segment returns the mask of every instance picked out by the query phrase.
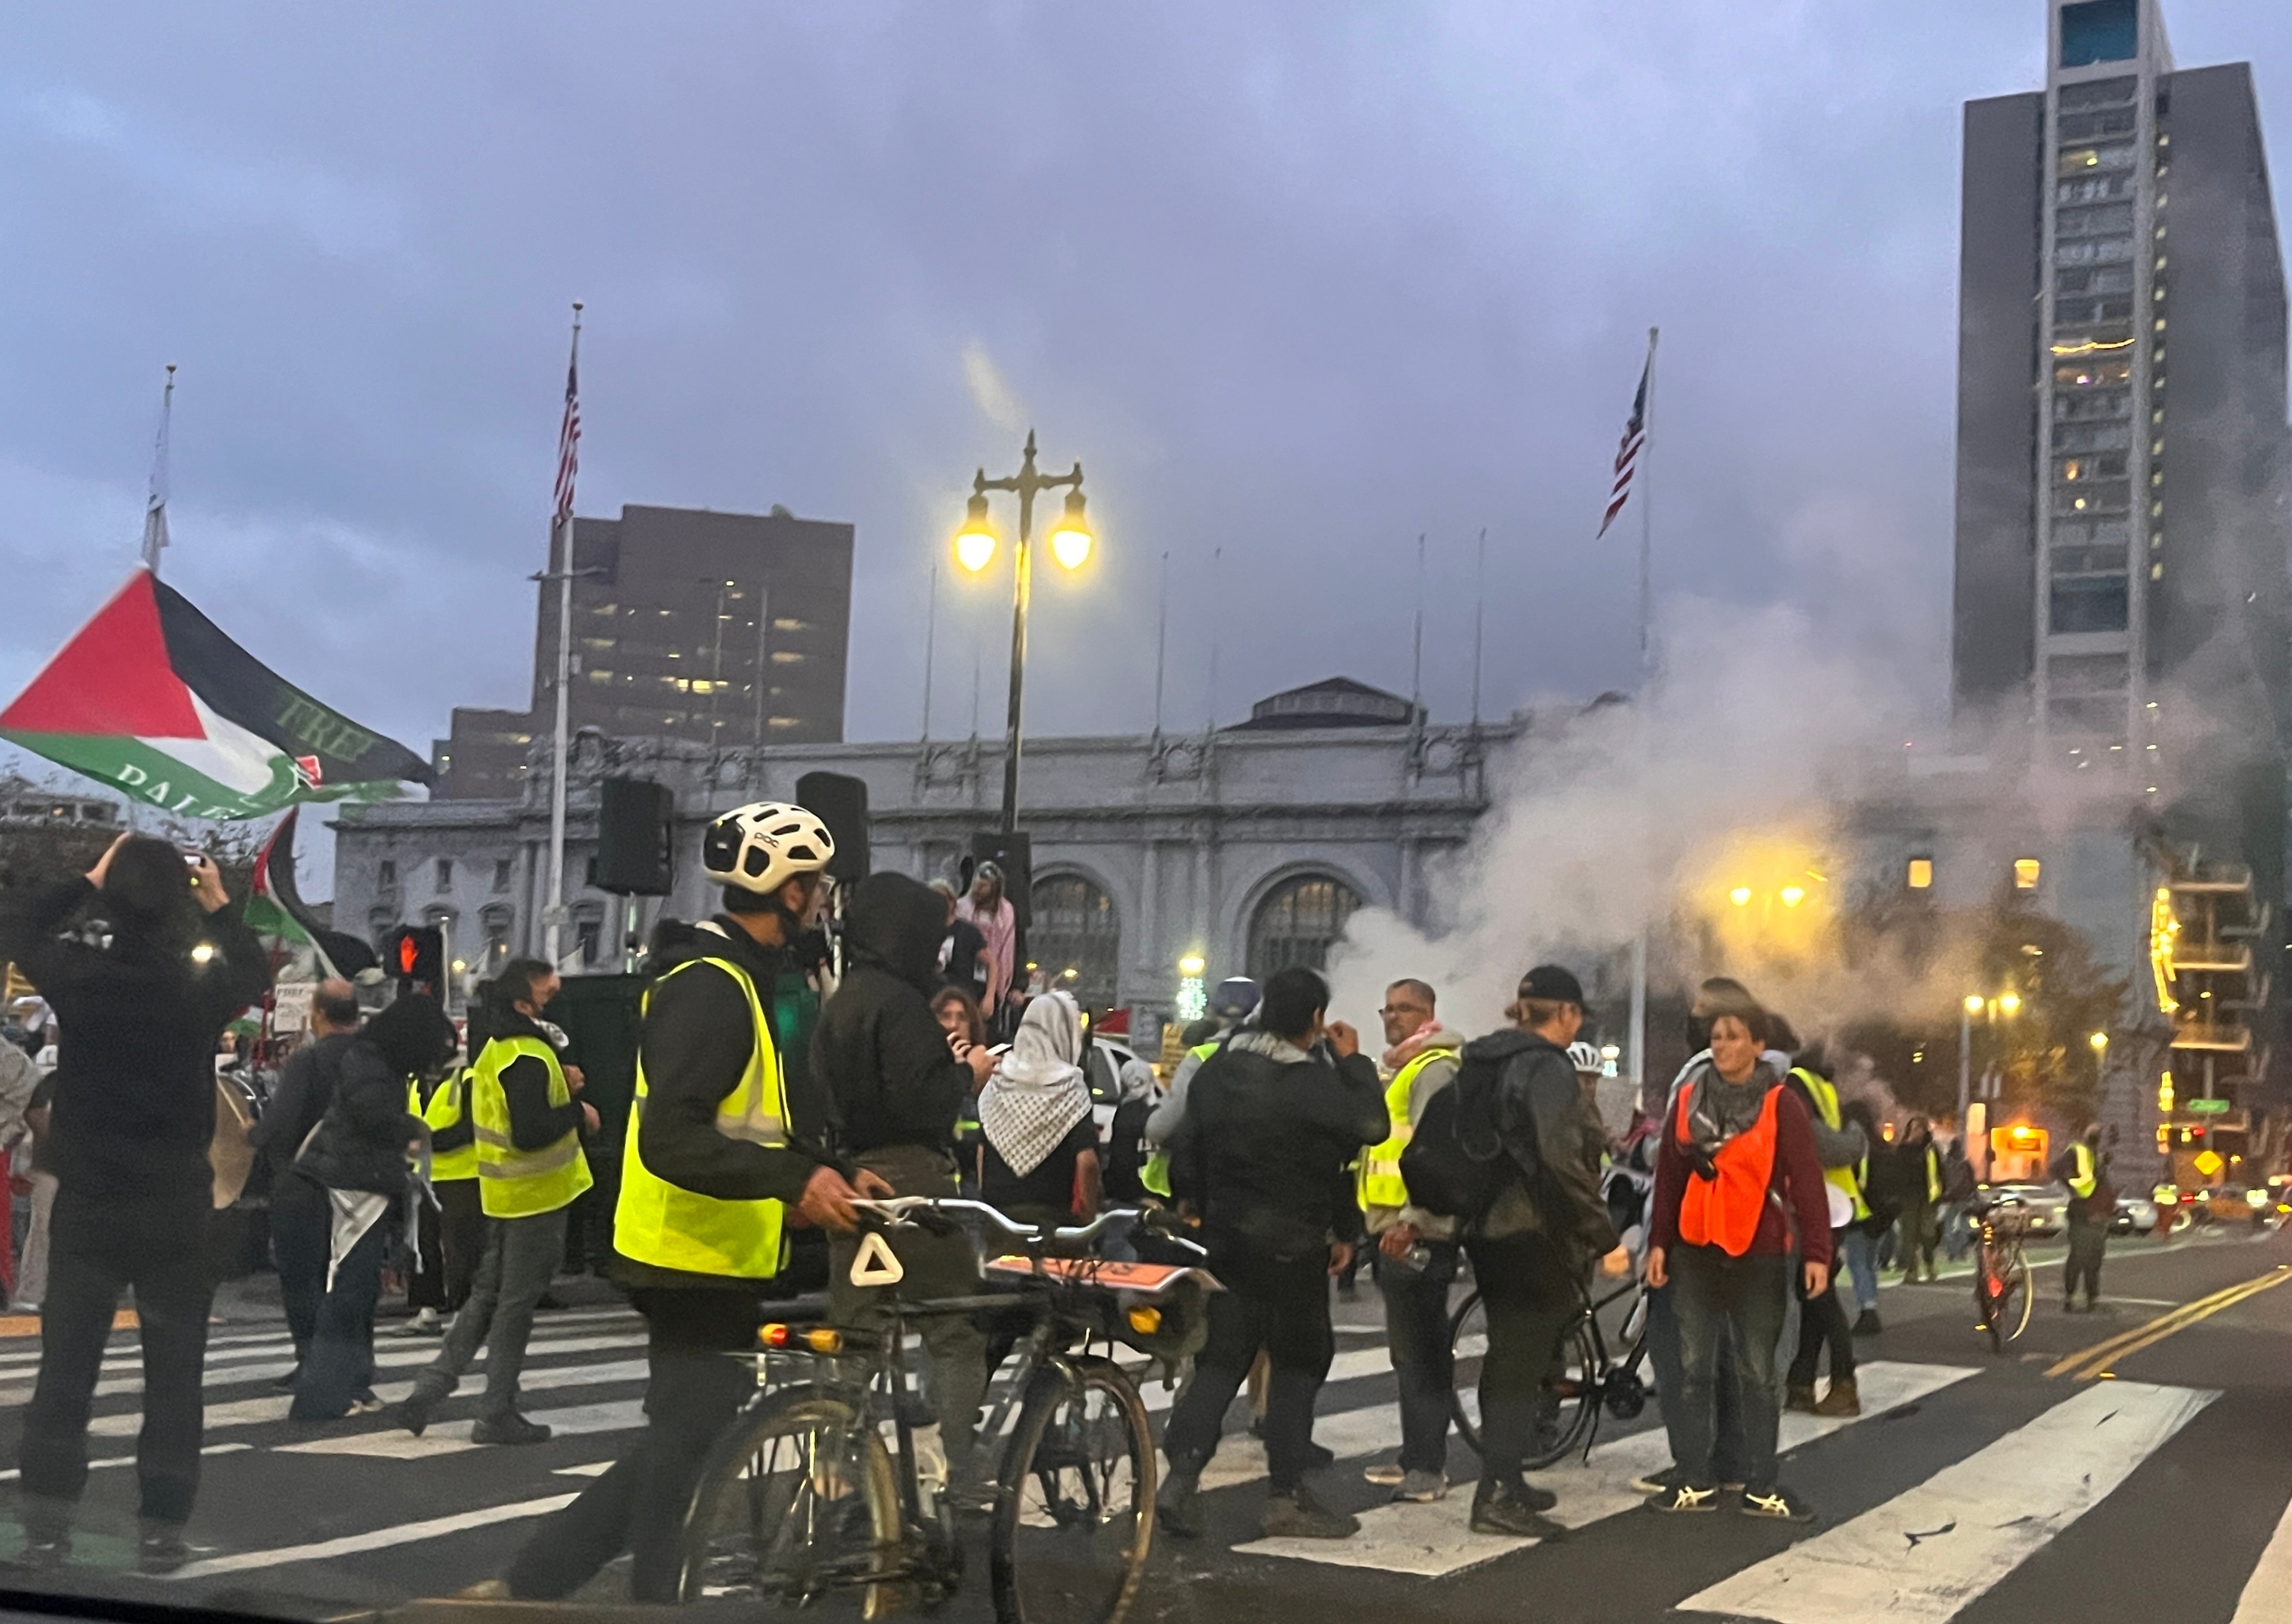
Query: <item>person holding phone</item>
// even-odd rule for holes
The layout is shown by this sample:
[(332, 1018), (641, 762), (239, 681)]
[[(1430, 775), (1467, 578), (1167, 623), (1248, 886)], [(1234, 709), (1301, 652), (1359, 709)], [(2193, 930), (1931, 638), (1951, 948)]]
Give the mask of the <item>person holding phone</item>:
[[(224, 1027), (270, 987), (269, 956), (234, 904), (213, 860), (144, 835), (123, 834), (83, 878), (0, 896), (0, 960), (13, 960), (39, 988), (59, 1022), (59, 1065), (46, 1151), (60, 1184), (53, 1205), (39, 1375), (25, 1416), (20, 1458), (28, 1563), (50, 1567), (69, 1560), (74, 1513), (86, 1480), (88, 1412), (118, 1300), (132, 1286), (141, 1319), (144, 1423), (137, 1443), (141, 1520), (139, 1563), (145, 1572), (170, 1572), (189, 1559), (182, 1531), (192, 1511), (199, 1479), (204, 1354), (213, 1289), (204, 1253), (214, 1180), (207, 1157), (216, 1116), (213, 1058)], [(98, 914), (110, 927), (106, 946), (59, 933), (83, 910)]]

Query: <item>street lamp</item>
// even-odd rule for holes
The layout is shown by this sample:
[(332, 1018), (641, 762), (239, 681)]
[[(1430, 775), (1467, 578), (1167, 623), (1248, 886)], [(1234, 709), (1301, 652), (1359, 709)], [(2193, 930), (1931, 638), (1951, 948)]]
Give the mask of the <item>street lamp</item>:
[(1971, 1030), (1973, 1015), (1986, 1014), (1988, 1021), (1993, 1026), (1999, 1014), (2010, 1018), (2016, 1016), (2023, 1003), (2019, 995), (2009, 990), (1991, 998), (1977, 993), (1965, 995), (1961, 1006), (1960, 1060), (1957, 1095), (1957, 1118), (1962, 1134), (1969, 1128), (1971, 1100)]
[(1032, 507), (1037, 493), (1063, 487), (1068, 492), (1063, 511), (1051, 537), (1053, 556), (1068, 570), (1080, 568), (1094, 546), (1082, 491), (1083, 470), (1078, 460), (1066, 475), (1046, 476), (1037, 473), (1036, 439), (1030, 429), (1019, 473), (1009, 478), (989, 480), (982, 468), (977, 472), (965, 520), (955, 540), (957, 560), (967, 571), (977, 575), (990, 564), (999, 541), (989, 514), (988, 491), (1009, 491), (1019, 497), (1020, 523), (1014, 558), (1014, 601), (1001, 828), (1007, 834), (1017, 828), (1024, 670), (1032, 570), (1031, 545)]

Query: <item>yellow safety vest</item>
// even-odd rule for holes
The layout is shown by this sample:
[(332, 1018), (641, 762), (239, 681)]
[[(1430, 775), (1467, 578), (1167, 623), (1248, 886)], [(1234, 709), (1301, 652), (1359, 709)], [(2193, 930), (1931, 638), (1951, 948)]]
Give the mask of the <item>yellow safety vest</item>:
[(482, 1208), (488, 1218), (516, 1218), (548, 1213), (566, 1207), (593, 1183), (576, 1128), (537, 1151), (520, 1151), (512, 1140), (509, 1110), (501, 1074), (518, 1059), (529, 1056), (542, 1060), (548, 1071), (548, 1103), (554, 1107), (569, 1103), (572, 1096), (558, 1057), (549, 1044), (538, 1037), (521, 1035), (488, 1040), (472, 1070), (469, 1097), (474, 1128)]
[(2094, 1193), (2097, 1183), (2097, 1165), (2093, 1149), (2081, 1139), (2072, 1143), (2073, 1165), (2072, 1176), (2067, 1181), (2068, 1186), (2073, 1194), (2080, 1200), (2089, 1200)]
[[(615, 1219), (614, 1241), (616, 1251), (637, 1263), (687, 1273), (750, 1279), (777, 1275), (782, 1264), (785, 1207), (780, 1201), (720, 1200), (677, 1186), (650, 1172), (640, 1151), (641, 1127), (650, 1087), (640, 1056)], [(749, 1005), (754, 1038), (750, 1060), (740, 1079), (716, 1105), (715, 1130), (730, 1138), (777, 1148), (787, 1144), (787, 1110), (783, 1081), (764, 1008), (754, 982), (742, 967), (725, 958), (702, 957), (673, 966), (660, 982), (698, 964), (712, 965), (733, 978)]]
[(1928, 1200), (1930, 1203), (1939, 1202), (1942, 1195), (1943, 1186), (1941, 1172), (1941, 1155), (1937, 1148), (1929, 1142), (1924, 1158), (1927, 1178)]
[(1390, 1136), (1364, 1152), (1359, 1163), (1358, 1199), (1364, 1211), (1371, 1207), (1399, 1208), (1408, 1204), (1408, 1193), (1400, 1172), (1400, 1159), (1412, 1135), (1410, 1106), (1414, 1085), (1424, 1070), (1436, 1060), (1455, 1058), (1456, 1046), (1429, 1047), (1402, 1065), (1387, 1087), (1384, 1098), (1389, 1119)]
[[(1140, 1184), (1150, 1192), (1166, 1199), (1173, 1199), (1169, 1180), (1169, 1155), (1166, 1150), (1158, 1147), (1151, 1152), (1140, 1174)], [(1215, 1054), (1224, 1039), (1223, 1035), (1191, 1047), (1188, 1053), (1204, 1062)]]
[[(457, 1068), (440, 1083), (425, 1106), (421, 1099), (419, 1079), (409, 1080), (408, 1112), (423, 1119), (434, 1135), (460, 1123), (466, 1103), (471, 1072), (469, 1068)], [(432, 1184), (477, 1178), (480, 1174), (475, 1140), (455, 1150), (433, 1153), (431, 1168)]]
[[(1834, 1084), (1805, 1068), (1793, 1068), (1793, 1074), (1805, 1085), (1827, 1128), (1837, 1132), (1842, 1125), (1841, 1104)], [(1856, 1168), (1825, 1168), (1824, 1178), (1851, 1198), (1854, 1222), (1859, 1222), (1870, 1216)]]

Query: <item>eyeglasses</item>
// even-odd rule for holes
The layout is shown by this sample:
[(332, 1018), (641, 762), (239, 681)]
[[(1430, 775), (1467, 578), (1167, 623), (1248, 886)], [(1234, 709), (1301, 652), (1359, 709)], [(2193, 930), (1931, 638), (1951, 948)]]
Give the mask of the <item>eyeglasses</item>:
[(1390, 1004), (1381, 1007), (1378, 1013), (1383, 1017), (1410, 1014), (1432, 1014), (1431, 1010), (1425, 1006), (1408, 1004)]

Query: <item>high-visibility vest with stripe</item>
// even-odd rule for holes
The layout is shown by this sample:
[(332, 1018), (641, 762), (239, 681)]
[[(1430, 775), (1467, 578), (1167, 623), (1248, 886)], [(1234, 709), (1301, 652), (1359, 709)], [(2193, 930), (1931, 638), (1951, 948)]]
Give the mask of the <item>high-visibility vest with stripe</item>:
[[(615, 1217), (615, 1250), (637, 1263), (687, 1273), (747, 1279), (773, 1277), (781, 1267), (785, 1207), (774, 1200), (719, 1200), (668, 1183), (646, 1168), (639, 1144), (649, 1087), (641, 1055), (625, 1149), (621, 1185)], [(779, 1063), (763, 1006), (753, 980), (740, 966), (723, 958), (704, 957), (673, 966), (659, 982), (704, 963), (724, 972), (740, 987), (749, 1009), (753, 1037), (750, 1058), (738, 1081), (717, 1103), (714, 1129), (729, 1138), (775, 1148), (787, 1144), (787, 1108)]]
[[(1825, 1127), (1834, 1132), (1839, 1131), (1843, 1121), (1841, 1105), (1836, 1087), (1831, 1081), (1805, 1068), (1794, 1068), (1791, 1073), (1804, 1083)], [(1859, 1223), (1871, 1216), (1862, 1192), (1860, 1169), (1867, 1166), (1867, 1157), (1853, 1167), (1824, 1169), (1824, 1178), (1849, 1198), (1852, 1205), (1852, 1220)]]
[(2071, 1192), (2080, 1200), (2088, 1200), (2094, 1195), (2097, 1184), (2097, 1164), (2093, 1148), (2080, 1139), (2072, 1143), (2072, 1174), (2066, 1183)]
[[(456, 1068), (440, 1081), (425, 1105), (421, 1097), (419, 1079), (409, 1080), (408, 1112), (422, 1119), (434, 1135), (459, 1124), (466, 1109), (471, 1068)], [(477, 1146), (473, 1141), (445, 1152), (433, 1152), (431, 1169), (432, 1184), (479, 1177)]]
[(1922, 1158), (1926, 1176), (1927, 1200), (1931, 1203), (1939, 1202), (1942, 1195), (1943, 1184), (1941, 1169), (1941, 1155), (1938, 1149), (1929, 1141)]
[[(1682, 1240), (1692, 1244), (1715, 1246), (1733, 1257), (1746, 1255), (1756, 1233), (1768, 1202), (1777, 1148), (1780, 1086), (1768, 1088), (1754, 1126), (1723, 1143), (1715, 1157), (1716, 1176), (1708, 1179), (1691, 1174), (1682, 1197), (1677, 1230)], [(1681, 1088), (1674, 1131), (1683, 1143), (1690, 1138), (1689, 1119), (1694, 1088)]]
[[(1157, 1147), (1149, 1156), (1140, 1174), (1140, 1183), (1146, 1191), (1167, 1200), (1173, 1198), (1169, 1180), (1169, 1155), (1166, 1149)], [(1223, 1040), (1221, 1036), (1193, 1046), (1188, 1053), (1204, 1062), (1215, 1053)]]
[(1372, 1207), (1399, 1208), (1408, 1204), (1408, 1190), (1400, 1172), (1400, 1159), (1412, 1135), (1411, 1097), (1417, 1077), (1434, 1061), (1455, 1058), (1455, 1046), (1429, 1047), (1408, 1061), (1397, 1072), (1384, 1092), (1390, 1132), (1386, 1139), (1364, 1151), (1359, 1164), (1358, 1196), (1364, 1211)]
[(549, 1145), (530, 1152), (517, 1150), (512, 1137), (509, 1107), (501, 1076), (518, 1059), (530, 1057), (542, 1061), (548, 1071), (548, 1104), (560, 1107), (571, 1102), (571, 1091), (555, 1052), (546, 1041), (536, 1036), (519, 1035), (488, 1040), (472, 1069), (469, 1094), (483, 1211), (489, 1218), (516, 1218), (548, 1213), (568, 1205), (593, 1184), (577, 1129), (570, 1129)]

